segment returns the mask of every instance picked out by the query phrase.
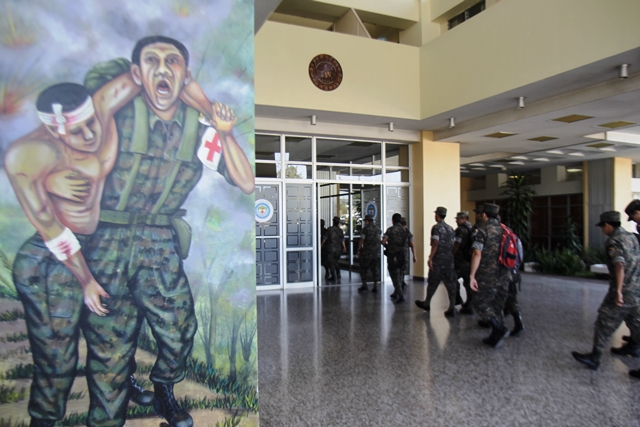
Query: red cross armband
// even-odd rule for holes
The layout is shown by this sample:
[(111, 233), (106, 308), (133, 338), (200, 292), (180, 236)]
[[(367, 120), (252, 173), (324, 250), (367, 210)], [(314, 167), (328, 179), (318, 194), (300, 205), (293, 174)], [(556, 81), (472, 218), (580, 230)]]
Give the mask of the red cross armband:
[(222, 147), (219, 135), (213, 127), (208, 127), (202, 136), (200, 146), (197, 152), (198, 157), (205, 167), (217, 171), (222, 155)]

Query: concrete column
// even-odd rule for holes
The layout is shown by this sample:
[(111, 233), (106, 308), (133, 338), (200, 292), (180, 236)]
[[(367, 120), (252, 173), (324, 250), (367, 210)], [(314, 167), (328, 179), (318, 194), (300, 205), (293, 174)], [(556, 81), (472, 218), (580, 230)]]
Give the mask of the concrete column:
[(435, 224), (434, 213), (436, 206), (444, 206), (449, 210), (445, 222), (455, 228), (455, 215), (460, 209), (460, 152), (458, 143), (434, 142), (432, 132), (422, 131), (420, 143), (412, 145), (412, 201), (413, 211), (412, 218), (415, 243), (418, 253), (418, 261), (414, 267), (414, 275), (418, 278), (425, 278), (428, 273), (428, 255), (430, 251), (430, 229)]

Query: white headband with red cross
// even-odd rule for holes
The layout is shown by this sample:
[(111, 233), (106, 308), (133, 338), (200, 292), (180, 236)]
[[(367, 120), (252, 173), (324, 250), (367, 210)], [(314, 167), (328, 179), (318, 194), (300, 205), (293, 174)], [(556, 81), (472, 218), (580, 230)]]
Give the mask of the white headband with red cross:
[(74, 110), (70, 112), (62, 113), (62, 104), (56, 103), (52, 104), (53, 113), (46, 113), (38, 111), (38, 115), (41, 121), (46, 125), (53, 126), (58, 126), (57, 131), (59, 134), (66, 135), (66, 127), (74, 125), (87, 120), (95, 113), (93, 102), (91, 97), (87, 97), (84, 103)]

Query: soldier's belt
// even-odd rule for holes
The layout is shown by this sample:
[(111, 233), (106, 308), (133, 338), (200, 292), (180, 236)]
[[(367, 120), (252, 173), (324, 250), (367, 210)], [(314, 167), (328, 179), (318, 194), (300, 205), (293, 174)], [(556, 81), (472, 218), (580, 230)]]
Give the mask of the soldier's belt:
[(175, 215), (154, 214), (148, 213), (138, 213), (118, 211), (108, 210), (102, 210), (100, 214), (99, 220), (103, 222), (122, 225), (138, 225), (161, 226), (172, 226), (172, 220), (177, 217), (184, 216), (179, 214)]

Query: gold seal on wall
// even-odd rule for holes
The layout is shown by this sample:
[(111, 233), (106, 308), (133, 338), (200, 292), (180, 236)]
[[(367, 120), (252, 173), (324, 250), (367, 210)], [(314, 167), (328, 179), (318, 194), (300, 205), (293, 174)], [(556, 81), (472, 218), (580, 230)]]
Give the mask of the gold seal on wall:
[(329, 55), (325, 54), (320, 54), (313, 58), (309, 65), (309, 75), (315, 86), (324, 91), (331, 91), (340, 86), (343, 76), (342, 68), (336, 59)]

